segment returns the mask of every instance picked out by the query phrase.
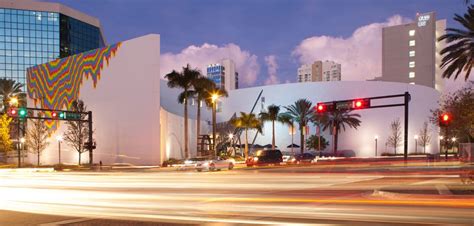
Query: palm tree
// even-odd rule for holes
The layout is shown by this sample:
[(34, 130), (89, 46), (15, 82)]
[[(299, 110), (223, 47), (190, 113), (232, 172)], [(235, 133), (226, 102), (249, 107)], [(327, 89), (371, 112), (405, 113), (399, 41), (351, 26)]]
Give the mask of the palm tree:
[(300, 132), (300, 150), (302, 154), (304, 151), (304, 130), (313, 114), (314, 110), (313, 110), (311, 101), (310, 101), (306, 99), (298, 99), (293, 105), (287, 106), (284, 108), (286, 109), (288, 114), (293, 118), (293, 120), (299, 124)]
[(333, 136), (333, 151), (335, 155), (337, 154), (338, 136), (339, 131), (342, 129), (345, 131), (346, 127), (357, 129), (361, 122), (358, 118), (362, 117), (358, 114), (350, 113), (352, 111), (348, 110), (334, 110), (336, 111), (329, 112), (327, 116), (326, 115), (327, 119), (325, 119), (323, 130), (325, 130), (329, 128), (331, 129), (331, 133)]
[(317, 133), (316, 135), (318, 139), (318, 146), (320, 146), (316, 148), (321, 152), (319, 154), (321, 158), (322, 156), (322, 151), (320, 150), (325, 149), (320, 147), (321, 143), (321, 131), (325, 124), (328, 120), (328, 115), (327, 113), (323, 113), (315, 112), (311, 118), (311, 121), (313, 124), (317, 129)]
[(22, 90), (23, 84), (17, 82), (13, 80), (2, 78), (0, 78), (0, 97), (2, 100), (2, 111), (3, 113), (7, 112), (9, 105), (9, 101), (10, 101), (12, 97), (16, 97), (19, 101), (18, 106), (22, 106), (26, 105), (26, 96), (24, 92), (22, 92)]
[(197, 102), (197, 124), (196, 129), (197, 145), (199, 145), (200, 124), (201, 112), (201, 104), (204, 100), (204, 104), (208, 107), (212, 107), (211, 96), (211, 90), (213, 90), (215, 86), (215, 83), (211, 80), (203, 76), (200, 77), (193, 81), (193, 85), (194, 89), (193, 94)]
[(257, 118), (255, 114), (251, 113), (248, 114), (242, 111), (240, 117), (237, 117), (231, 120), (231, 122), (235, 127), (239, 128), (243, 128), (245, 131), (245, 143), (244, 156), (246, 160), (248, 156), (248, 130), (251, 129), (257, 129), (257, 132), (262, 132), (262, 125), (261, 121)]
[(471, 70), (474, 65), (474, 58), (472, 57), (474, 54), (474, 6), (470, 5), (467, 12), (462, 16), (455, 14), (453, 19), (461, 24), (466, 29), (448, 28), (446, 29), (447, 33), (438, 38), (438, 41), (446, 40), (447, 44), (451, 44), (440, 51), (440, 54), (443, 55), (442, 62), (440, 66), (445, 69), (442, 76), (445, 78), (450, 78), (454, 73), (454, 80), (458, 77), (461, 72), (465, 72), (465, 80), (468, 80)]
[(278, 121), (279, 119), (279, 115), (280, 107), (272, 104), (273, 105), (268, 106), (267, 108), (267, 112), (261, 112), (259, 115), (261, 119), (263, 122), (267, 121), (271, 121), (272, 123), (272, 149), (275, 149), (275, 121)]
[(182, 72), (177, 72), (174, 70), (170, 73), (164, 76), (168, 79), (167, 87), (174, 88), (179, 88), (184, 90), (180, 93), (178, 97), (178, 102), (184, 105), (184, 144), (185, 158), (189, 158), (188, 139), (188, 99), (193, 96), (192, 86), (194, 81), (201, 76), (200, 71), (196, 69), (192, 69), (188, 63), (187, 66), (183, 68)]
[(291, 130), (291, 134), (292, 138), (291, 143), (291, 152), (294, 153), (293, 151), (294, 137), (294, 132), (293, 134), (294, 128), (294, 123), (295, 123), (292, 116), (290, 114), (286, 113), (281, 113), (278, 118), (279, 118), (278, 121), (282, 122), (282, 123), (287, 125), (290, 126)]

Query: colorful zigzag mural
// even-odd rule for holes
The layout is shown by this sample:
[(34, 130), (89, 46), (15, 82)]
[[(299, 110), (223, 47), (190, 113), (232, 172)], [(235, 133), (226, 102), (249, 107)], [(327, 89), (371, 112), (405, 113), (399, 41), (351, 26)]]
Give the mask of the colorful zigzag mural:
[[(94, 88), (96, 88), (98, 80), (100, 80), (101, 72), (105, 61), (107, 67), (110, 60), (116, 53), (121, 44), (119, 43), (106, 47), (85, 52), (32, 67), (27, 70), (27, 88), (29, 98), (33, 99), (36, 107), (39, 103), (41, 108), (48, 109), (70, 109), (72, 102), (79, 98), (80, 92), (84, 77), (87, 79), (92, 78)], [(47, 121), (46, 124), (49, 128), (55, 129), (56, 125), (55, 121)]]

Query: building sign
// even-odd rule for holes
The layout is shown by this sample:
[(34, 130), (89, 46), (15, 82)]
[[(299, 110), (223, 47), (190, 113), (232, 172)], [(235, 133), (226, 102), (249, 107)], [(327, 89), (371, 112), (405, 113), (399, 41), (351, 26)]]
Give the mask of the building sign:
[(428, 14), (426, 15), (422, 15), (418, 17), (418, 27), (423, 27), (427, 25), (427, 23), (430, 19), (430, 15)]

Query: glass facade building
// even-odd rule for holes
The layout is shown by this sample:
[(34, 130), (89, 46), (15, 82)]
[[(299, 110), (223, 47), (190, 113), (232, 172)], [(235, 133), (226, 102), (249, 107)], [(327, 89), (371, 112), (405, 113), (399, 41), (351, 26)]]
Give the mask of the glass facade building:
[(81, 21), (60, 13), (17, 9), (0, 8), (0, 78), (12, 79), (26, 85), (26, 69), (32, 66), (75, 54), (85, 51), (105, 46), (102, 36), (100, 32), (99, 28)]

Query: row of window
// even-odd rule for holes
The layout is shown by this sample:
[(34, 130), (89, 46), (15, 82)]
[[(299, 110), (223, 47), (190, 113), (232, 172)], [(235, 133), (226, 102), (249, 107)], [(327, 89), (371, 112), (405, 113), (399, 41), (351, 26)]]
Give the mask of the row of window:
[(22, 30), (0, 29), (0, 36), (10, 37), (14, 37), (11, 39), (14, 40), (17, 38), (33, 37), (42, 38), (59, 39), (59, 32), (49, 31), (28, 30)]
[(0, 66), (0, 70), (17, 70), (24, 71), (28, 68), (36, 65), (46, 63), (51, 61), (55, 59), (47, 58), (29, 58), (28, 60), (28, 64), (23, 61), (22, 63), (9, 63), (5, 64), (1, 63)]
[[(410, 40), (409, 42), (409, 46), (411, 47), (415, 46), (416, 43), (415, 40)], [(415, 52), (414, 50), (410, 50), (409, 53), (409, 57), (415, 57)], [(409, 68), (414, 68), (415, 66), (415, 61), (410, 61), (409, 64)], [(409, 30), (409, 36), (415, 36), (415, 30)], [(409, 78), (415, 78), (415, 72), (409, 72)], [(413, 82), (409, 83), (412, 84), (416, 84)]]
[(4, 63), (9, 64), (14, 63), (12, 64), (21, 63), (28, 63), (29, 59), (34, 58), (48, 58), (53, 59), (59, 57), (59, 52), (20, 52), (19, 55), (14, 56), (5, 54), (6, 55), (0, 55), (0, 63)]
[(38, 24), (34, 24), (14, 23), (7, 23), (3, 22), (1, 23), (0, 24), (0, 28), (3, 29), (12, 29), (16, 30), (16, 29), (35, 30), (54, 31), (58, 31), (60, 30), (59, 25), (54, 25)]
[(13, 56), (20, 55), (19, 52), (17, 55), (16, 51), (31, 51), (50, 52), (59, 52), (59, 45), (55, 45), (53, 44), (49, 45), (43, 44), (18, 44), (4, 43), (0, 43), (0, 55), (9, 55)]
[(4, 43), (6, 45), (16, 46), (20, 45), (33, 44), (41, 44), (58, 45), (59, 43), (59, 39), (36, 38), (20, 37), (18, 37), (0, 36), (0, 43)]

